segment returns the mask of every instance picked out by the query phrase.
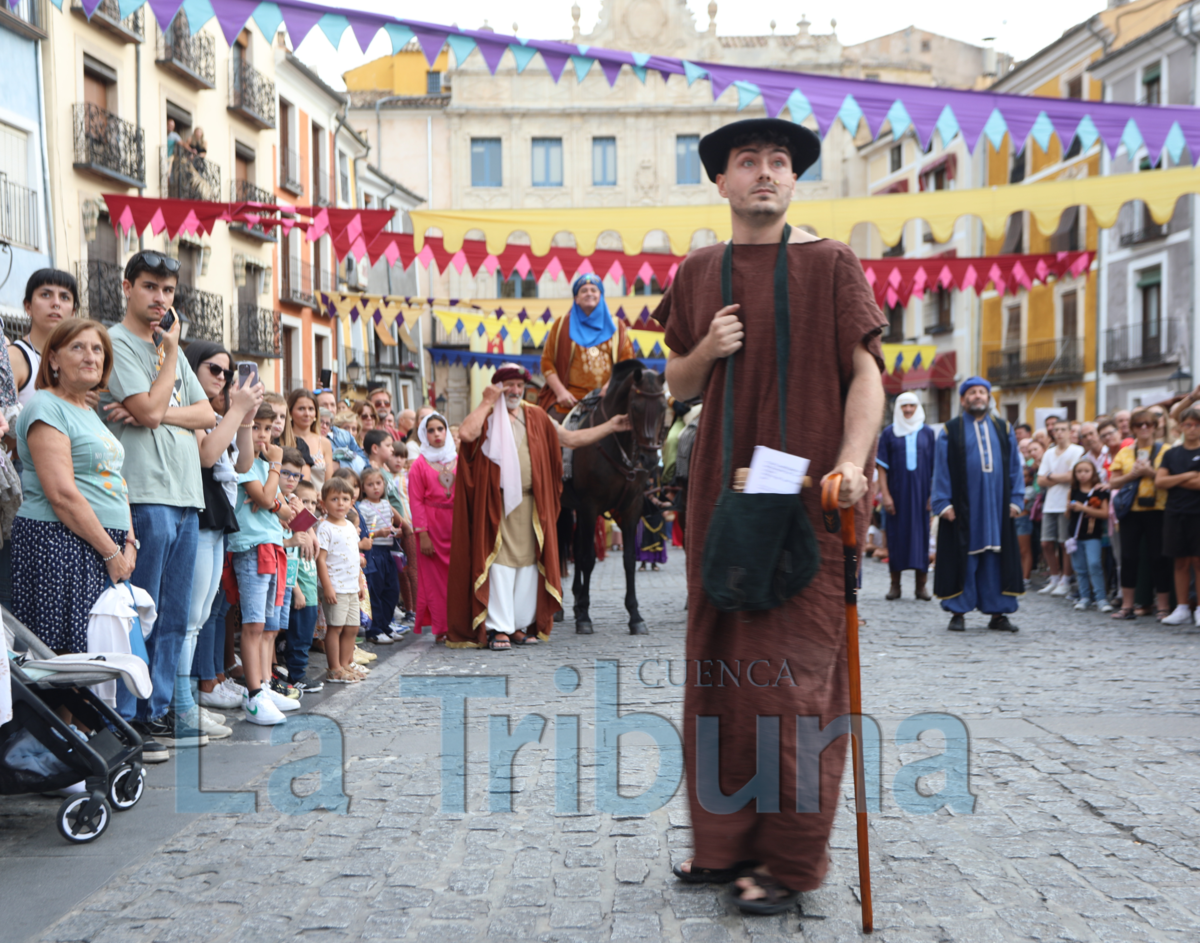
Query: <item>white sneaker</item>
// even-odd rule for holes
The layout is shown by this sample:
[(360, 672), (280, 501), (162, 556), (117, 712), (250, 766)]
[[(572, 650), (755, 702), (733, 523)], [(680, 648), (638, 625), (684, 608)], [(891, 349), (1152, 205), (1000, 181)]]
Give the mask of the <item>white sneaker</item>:
[(299, 710), (301, 705), (299, 699), (291, 699), (272, 690), (268, 687), (264, 686), (262, 689), (262, 693), (267, 695), (272, 702), (280, 711), (287, 712)]
[(200, 711), (201, 717), (207, 717), (210, 722), (218, 724), (224, 724), (225, 720), (225, 715), (221, 713), (209, 710), (201, 706)]
[(1180, 625), (1187, 624), (1192, 618), (1190, 607), (1185, 604), (1180, 604), (1168, 615), (1161, 620), (1161, 624), (1172, 625)]
[(1059, 584), (1060, 577), (1051, 576), (1048, 581), (1038, 592), (1038, 594), (1048, 594), (1055, 590)]
[(1061, 577), (1058, 583), (1050, 593), (1053, 596), (1067, 596), (1070, 592), (1070, 585), (1068, 577)]
[(1099, 611), (1103, 613), (1111, 613), (1113, 610), (1113, 606), (1105, 600), (1099, 607)]
[(228, 710), (236, 709), (241, 706), (241, 697), (230, 692), (225, 686), (228, 682), (215, 686), (212, 692), (199, 691), (198, 702), (201, 707)]
[(1200, 607), (1198, 607), (1195, 613), (1195, 625), (1200, 627)]
[(1089, 607), (1089, 603), (1082, 600), (1076, 602), (1073, 608), (1076, 611), (1086, 611)]
[(389, 645), (394, 643), (394, 638), (387, 632), (382, 631), (366, 635), (366, 641), (376, 645)]
[(250, 698), (247, 690), (243, 699), (242, 706), (245, 718), (250, 723), (267, 726), (274, 725), (285, 722), (286, 718), (276, 705), (266, 696), (269, 692), (263, 688), (254, 698)]
[(224, 692), (237, 700), (237, 707), (241, 707), (243, 699), (247, 689), (243, 686), (239, 684), (231, 678), (227, 678), (224, 682), (217, 686), (215, 690)]
[(201, 707), (199, 717), (199, 728), (203, 734), (207, 734), (210, 740), (230, 737), (233, 729), (213, 720), (211, 716)]

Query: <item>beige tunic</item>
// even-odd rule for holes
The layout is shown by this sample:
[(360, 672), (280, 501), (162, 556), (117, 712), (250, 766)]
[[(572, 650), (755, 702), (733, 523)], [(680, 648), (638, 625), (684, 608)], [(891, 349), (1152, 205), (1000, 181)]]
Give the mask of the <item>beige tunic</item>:
[(524, 416), (522, 410), (518, 410), (518, 415), (514, 417), (510, 414), (512, 430), (519, 456), (522, 491), (522, 503), (502, 520), (500, 527), (502, 545), (494, 562), (503, 566), (517, 568), (535, 565), (538, 558), (538, 550), (533, 520), (536, 509), (532, 491), (532, 469)]

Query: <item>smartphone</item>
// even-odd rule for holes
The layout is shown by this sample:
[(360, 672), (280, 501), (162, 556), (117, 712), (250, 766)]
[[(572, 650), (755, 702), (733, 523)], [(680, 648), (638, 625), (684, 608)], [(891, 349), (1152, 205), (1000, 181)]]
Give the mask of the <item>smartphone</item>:
[(175, 323), (177, 315), (173, 306), (166, 313), (159, 323), (155, 337), (156, 346), (161, 346), (164, 335), (171, 330)]
[(287, 527), (294, 533), (308, 530), (316, 524), (318, 520), (307, 508), (303, 508), (296, 516)]
[(259, 382), (258, 365), (253, 362), (242, 361), (237, 363), (238, 383), (239, 387), (247, 385), (245, 381), (249, 378), (249, 386), (253, 386)]

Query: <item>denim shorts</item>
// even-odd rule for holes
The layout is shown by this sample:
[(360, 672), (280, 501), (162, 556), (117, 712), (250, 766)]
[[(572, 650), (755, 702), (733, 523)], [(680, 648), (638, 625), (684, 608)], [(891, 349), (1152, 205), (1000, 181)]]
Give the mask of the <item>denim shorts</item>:
[(1033, 522), (1029, 516), (1025, 516), (1018, 517), (1014, 520), (1017, 536), (1032, 536)]
[(259, 574), (258, 552), (256, 548), (247, 551), (233, 554), (233, 568), (237, 582), (241, 611), (241, 620), (243, 624), (261, 623), (275, 623), (275, 628), (267, 627), (269, 631), (278, 629), (275, 601), (277, 592), (277, 577), (275, 573)]

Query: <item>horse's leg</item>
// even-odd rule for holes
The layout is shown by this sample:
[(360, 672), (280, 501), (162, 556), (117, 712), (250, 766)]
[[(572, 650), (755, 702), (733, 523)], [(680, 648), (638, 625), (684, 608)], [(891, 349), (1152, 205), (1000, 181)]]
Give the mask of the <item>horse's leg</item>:
[(593, 634), (593, 626), (589, 614), (590, 596), (590, 577), (594, 566), (595, 558), (594, 536), (596, 517), (594, 512), (589, 508), (580, 508), (577, 513), (575, 532), (575, 574), (573, 584), (574, 610), (577, 634)]
[(633, 635), (648, 635), (648, 628), (640, 615), (637, 599), (635, 576), (637, 545), (637, 527), (640, 517), (640, 502), (636, 502), (639, 506), (638, 510), (628, 509), (622, 517), (621, 525), (625, 536), (623, 558), (626, 586), (625, 604), (629, 617), (629, 632)]

